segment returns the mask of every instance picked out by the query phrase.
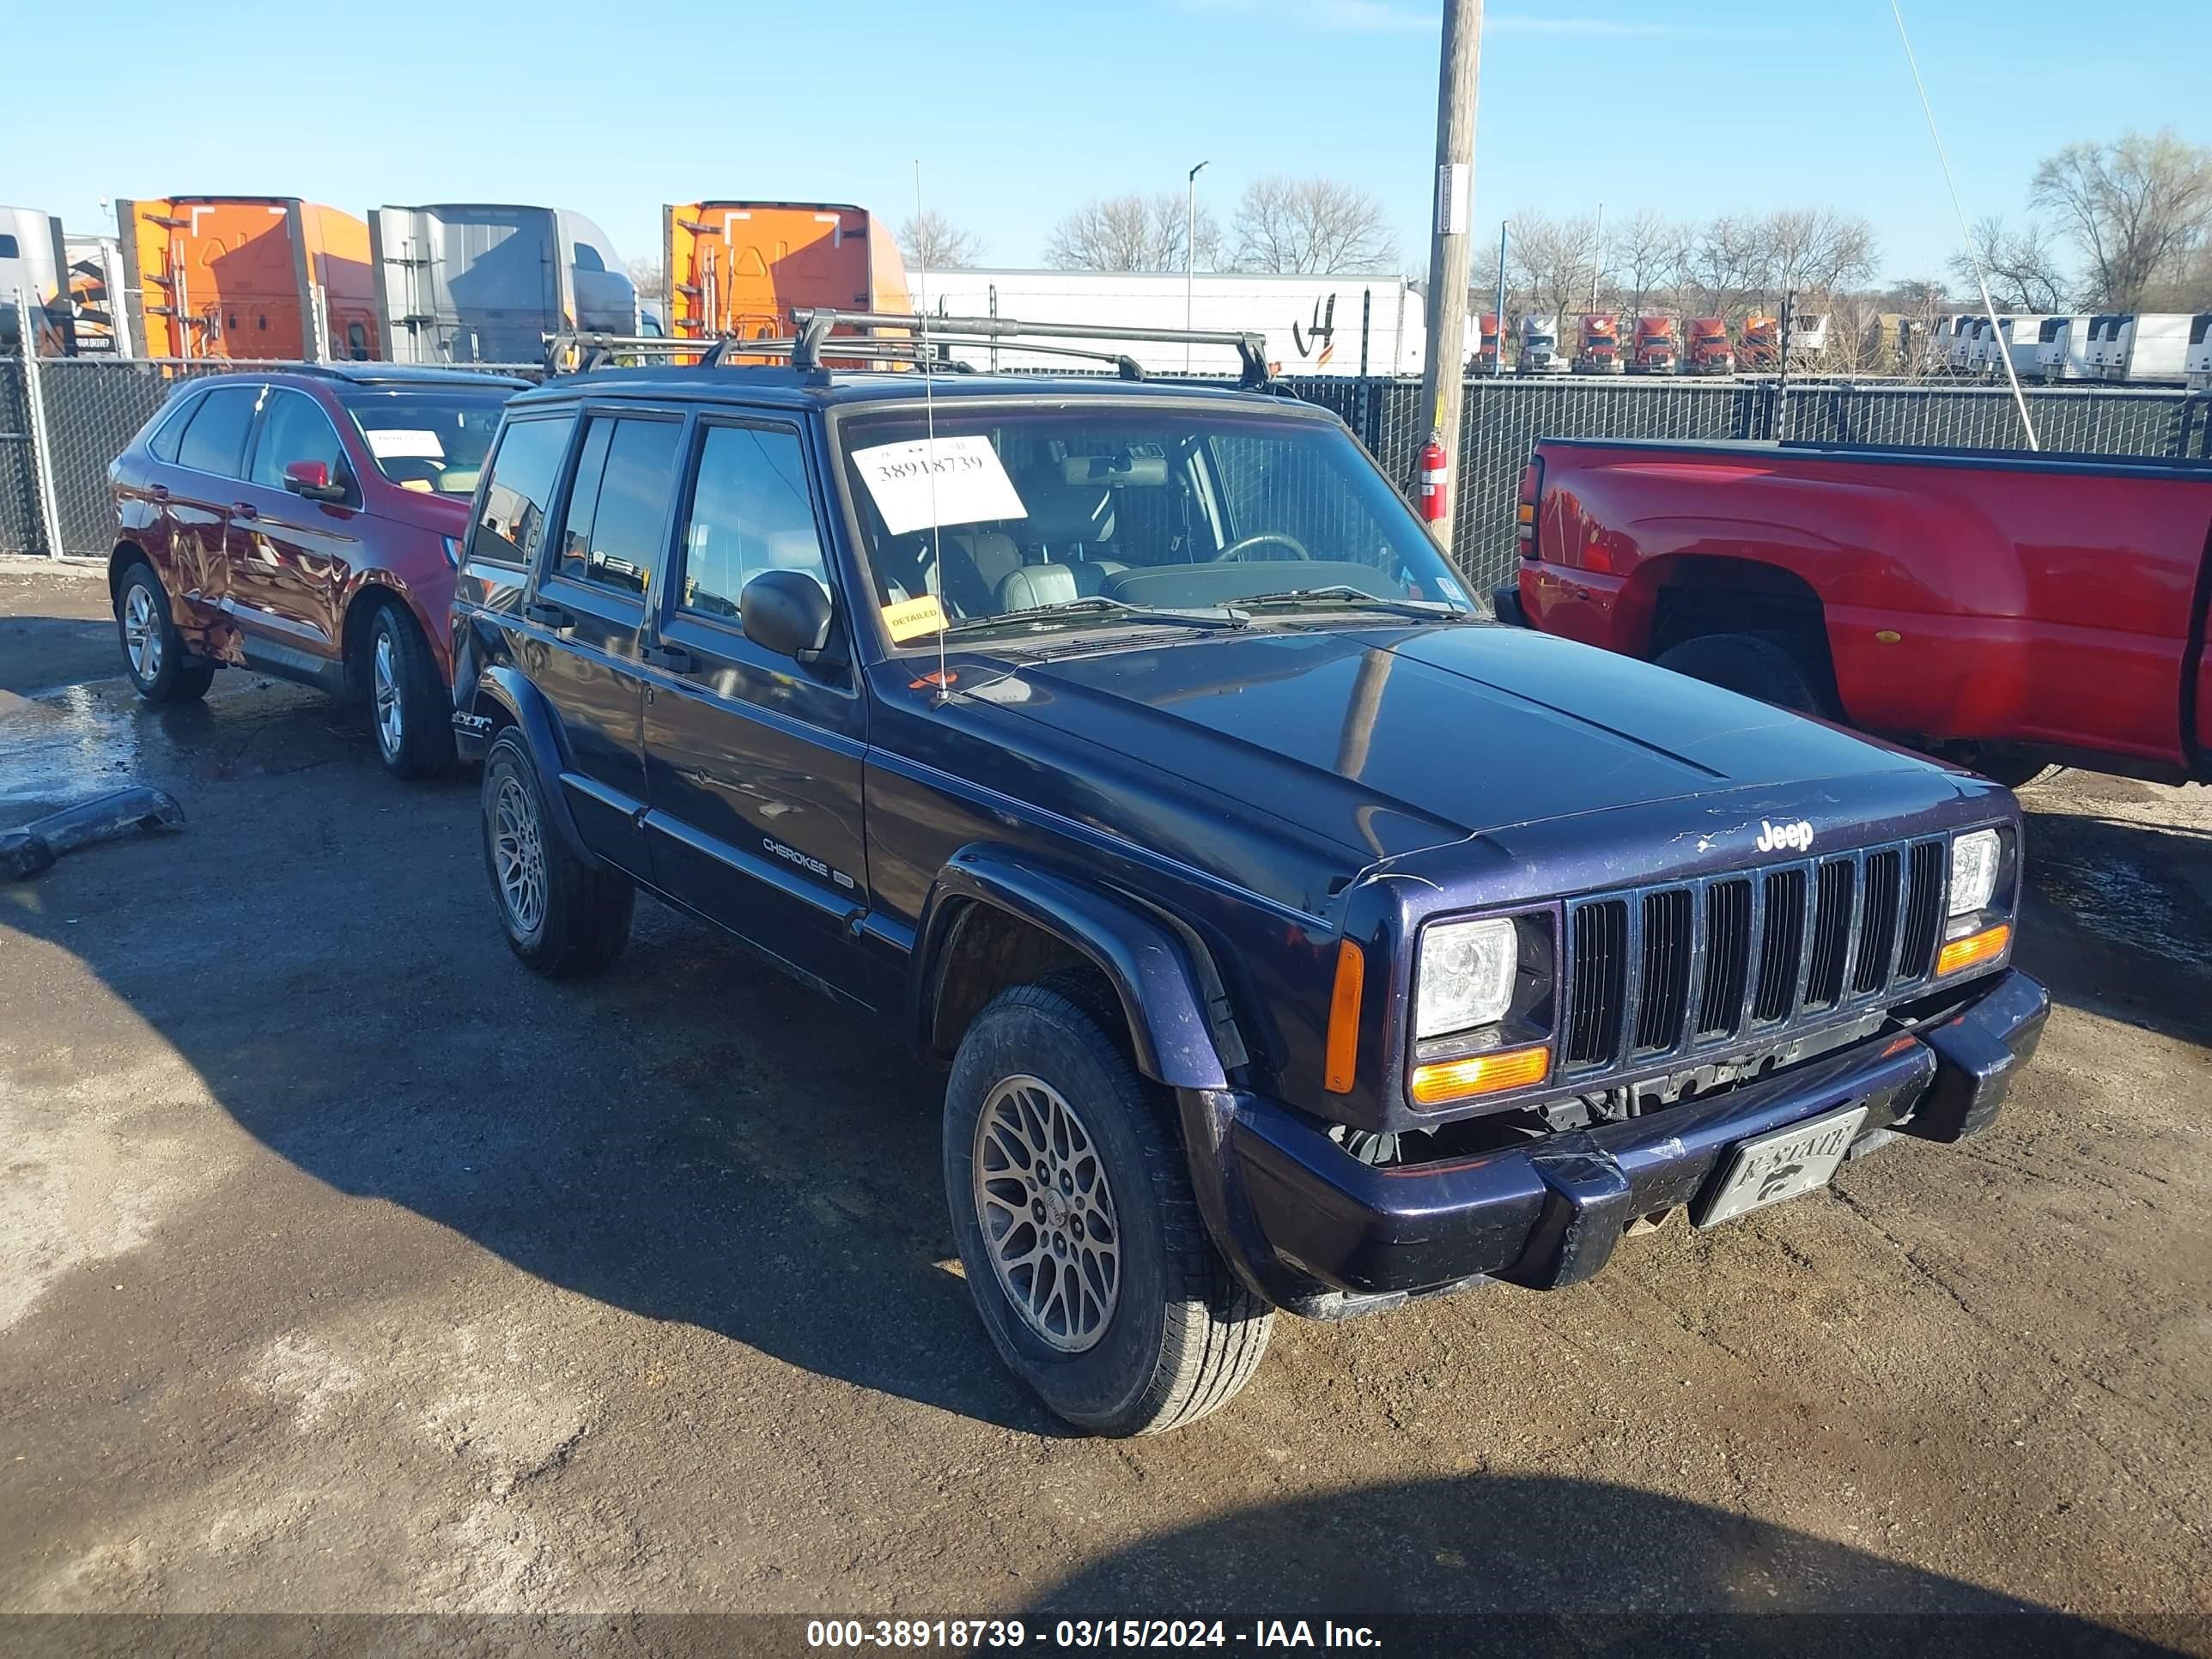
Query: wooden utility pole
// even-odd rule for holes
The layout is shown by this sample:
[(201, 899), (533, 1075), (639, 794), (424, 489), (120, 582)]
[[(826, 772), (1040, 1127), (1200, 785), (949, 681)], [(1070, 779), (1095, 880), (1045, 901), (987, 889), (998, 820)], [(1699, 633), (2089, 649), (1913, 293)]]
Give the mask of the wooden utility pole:
[[(1423, 407), (1431, 414), (1433, 435), (1444, 451), (1451, 489), (1462, 487), (1457, 464), (1464, 389), (1464, 338), (1468, 299), (1470, 219), (1482, 0), (1444, 0), (1437, 140), (1433, 235), (1426, 299), (1427, 348), (1423, 378)], [(1449, 511), (1431, 527), (1447, 552), (1450, 551), (1454, 514)]]

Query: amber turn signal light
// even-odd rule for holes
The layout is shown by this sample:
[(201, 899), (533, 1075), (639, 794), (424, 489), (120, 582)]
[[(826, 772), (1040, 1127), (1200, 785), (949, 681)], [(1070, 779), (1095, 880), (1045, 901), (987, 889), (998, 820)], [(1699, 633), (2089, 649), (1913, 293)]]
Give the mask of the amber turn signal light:
[(1325, 1085), (1329, 1091), (1342, 1094), (1352, 1091), (1356, 1075), (1359, 1023), (1364, 988), (1364, 959), (1361, 947), (1349, 939), (1340, 941), (1331, 1000), (1325, 1059)]
[(2010, 925), (2002, 923), (1947, 944), (1942, 949), (1936, 968), (1936, 976), (1940, 977), (2000, 957), (2009, 943)]
[(1549, 1048), (1539, 1046), (1469, 1056), (1450, 1060), (1417, 1065), (1411, 1078), (1411, 1096), (1417, 1105), (1430, 1106), (1540, 1082), (1549, 1072)]

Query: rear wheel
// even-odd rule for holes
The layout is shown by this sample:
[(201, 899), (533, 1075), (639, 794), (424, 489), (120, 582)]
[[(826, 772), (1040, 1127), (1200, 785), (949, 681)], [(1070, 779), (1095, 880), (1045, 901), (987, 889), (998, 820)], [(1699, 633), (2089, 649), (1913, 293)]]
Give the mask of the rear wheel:
[(1065, 975), (1001, 993), (975, 1020), (960, 1045), (947, 1091), (943, 1145), (947, 1194), (965, 1276), (987, 1331), (1001, 1357), (1054, 1413), (1082, 1430), (1115, 1437), (1155, 1432), (1194, 1420), (1227, 1402), (1255, 1373), (1271, 1334), (1272, 1310), (1237, 1279), (1215, 1249), (1197, 1212), (1170, 1103), (1162, 1090), (1140, 1077), (1107, 1032), (1110, 999), (1086, 976)]
[(368, 629), (367, 671), (372, 725), (381, 761), (394, 775), (410, 780), (439, 775), (451, 770), (457, 760), (447, 690), (428, 645), (410, 614), (397, 603), (380, 603)]
[(1656, 665), (1795, 712), (1833, 719), (1838, 713), (1824, 687), (1825, 677), (1816, 672), (1784, 640), (1772, 635), (1738, 633), (1703, 635), (1681, 642), (1655, 659)]
[(574, 854), (548, 818), (543, 787), (523, 740), (511, 726), (494, 739), (486, 758), (482, 793), (483, 834), (488, 872), (506, 938), (517, 957), (533, 970), (549, 978), (580, 977), (602, 970), (617, 957), (627, 943), (633, 915), (635, 889), (627, 876), (608, 866), (589, 866)]
[(114, 608), (127, 671), (139, 695), (154, 702), (183, 702), (203, 698), (213, 680), (216, 665), (188, 655), (173, 622), (167, 597), (151, 566), (141, 560), (128, 567), (116, 589)]

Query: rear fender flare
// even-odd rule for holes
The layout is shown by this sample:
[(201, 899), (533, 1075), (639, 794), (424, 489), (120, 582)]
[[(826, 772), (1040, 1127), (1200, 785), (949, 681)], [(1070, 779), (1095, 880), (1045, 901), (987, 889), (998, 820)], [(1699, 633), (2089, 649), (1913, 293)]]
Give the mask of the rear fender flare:
[(538, 775), (548, 811), (565, 846), (590, 868), (599, 868), (603, 861), (586, 846), (574, 821), (561, 778), (566, 766), (556, 722), (550, 706), (536, 687), (509, 664), (493, 664), (475, 671), (468, 679), (457, 682), (457, 708), (464, 712), (491, 716), (494, 705), (505, 717), (500, 723), (512, 725), (520, 732)]
[(1231, 1066), (1243, 1065), (1245, 1056), (1215, 976), (1194, 938), (1129, 899), (1024, 861), (1010, 849), (971, 846), (953, 854), (933, 882), (918, 924), (908, 977), (908, 1027), (926, 1053), (937, 1049), (938, 993), (955, 921), (970, 902), (1000, 908), (1065, 944), (1096, 967), (1110, 985), (1126, 1016), (1134, 1064), (1146, 1077), (1179, 1090), (1220, 1090), (1227, 1087), (1224, 1048)]

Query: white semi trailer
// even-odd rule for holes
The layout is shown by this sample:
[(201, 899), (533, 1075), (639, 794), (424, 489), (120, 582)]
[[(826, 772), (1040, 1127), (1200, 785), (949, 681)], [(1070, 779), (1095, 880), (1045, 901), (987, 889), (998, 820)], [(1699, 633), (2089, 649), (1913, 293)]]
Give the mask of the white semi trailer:
[[(1401, 275), (1280, 276), (1199, 272), (1187, 283), (1183, 274), (1012, 269), (933, 270), (908, 266), (907, 288), (916, 311), (950, 316), (1001, 317), (1032, 323), (1076, 322), (1143, 328), (1256, 332), (1264, 337), (1267, 359), (1279, 375), (1411, 374), (1423, 368), (1424, 304)], [(1127, 355), (1149, 374), (1229, 376), (1237, 373), (1237, 355), (1230, 348), (1105, 338), (1080, 342), (1084, 349)], [(1073, 368), (1068, 358), (1017, 347), (969, 343), (947, 348), (951, 356), (981, 369)]]

